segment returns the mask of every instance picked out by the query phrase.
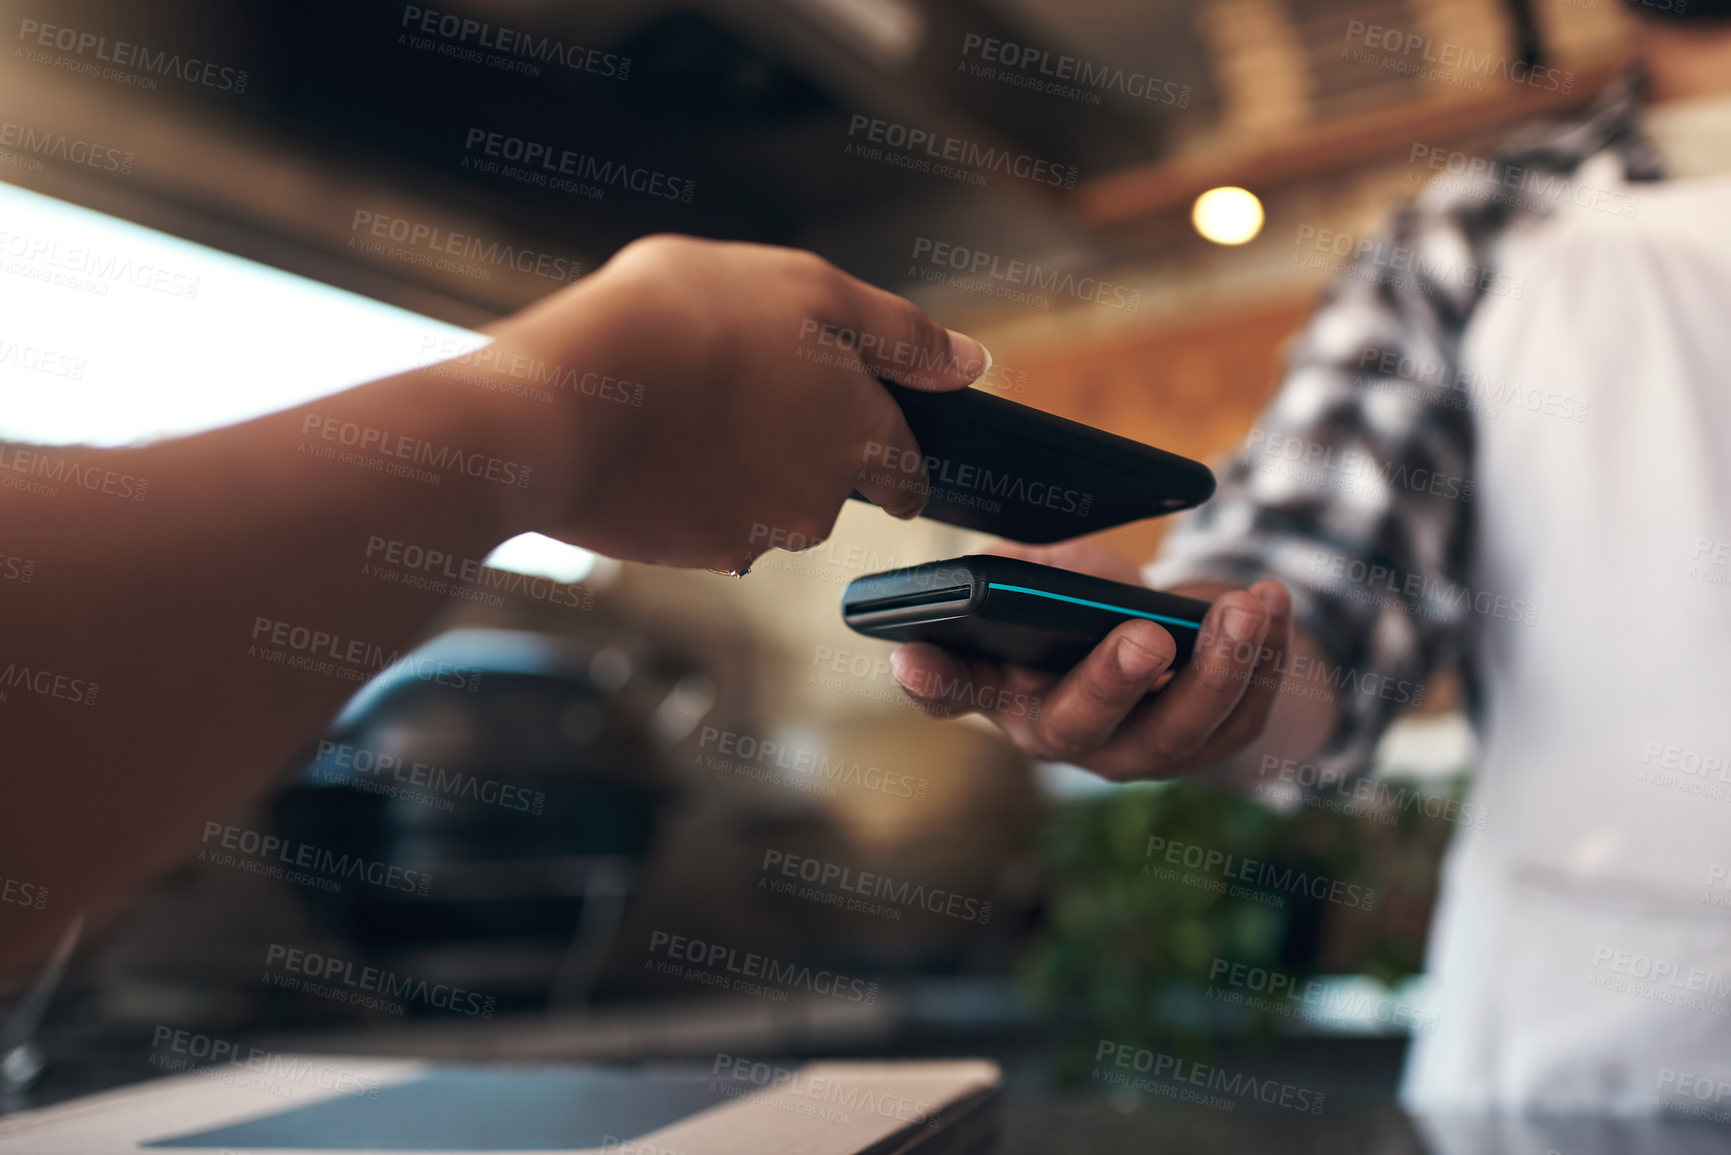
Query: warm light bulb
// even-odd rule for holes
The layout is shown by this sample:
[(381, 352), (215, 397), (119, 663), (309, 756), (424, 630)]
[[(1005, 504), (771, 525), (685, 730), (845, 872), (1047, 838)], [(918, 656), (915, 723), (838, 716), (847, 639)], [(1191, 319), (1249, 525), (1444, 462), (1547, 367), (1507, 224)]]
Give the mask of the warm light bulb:
[(1218, 187), (1205, 192), (1195, 200), (1192, 212), (1192, 221), (1199, 234), (1207, 240), (1224, 245), (1238, 245), (1249, 241), (1259, 233), (1264, 222), (1264, 207), (1255, 195), (1240, 187)]

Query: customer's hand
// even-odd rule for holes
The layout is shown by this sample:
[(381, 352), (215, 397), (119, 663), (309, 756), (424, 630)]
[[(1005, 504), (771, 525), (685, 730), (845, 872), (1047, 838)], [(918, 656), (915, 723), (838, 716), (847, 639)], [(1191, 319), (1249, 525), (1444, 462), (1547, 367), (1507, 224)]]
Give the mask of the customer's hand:
[(540, 498), (528, 526), (620, 558), (739, 572), (771, 547), (804, 548), (826, 538), (844, 500), (856, 489), (897, 517), (916, 517), (926, 499), (925, 473), (902, 475), (899, 487), (870, 481), (871, 466), (919, 453), (899, 408), (877, 378), (935, 391), (961, 388), (984, 372), (988, 355), (976, 341), (940, 327), (909, 302), (850, 277), (813, 254), (788, 249), (663, 236), (633, 242), (590, 277), (497, 326), (499, 353), (554, 365), (565, 383), (554, 412), (519, 403)]
[[(908, 694), (929, 712), (947, 716), (978, 711), (998, 726), (1030, 757), (1076, 764), (1112, 779), (1162, 778), (1214, 765), (1260, 738), (1274, 703), (1291, 629), (1291, 599), (1282, 585), (1265, 580), (1245, 591), (1218, 584), (1178, 585), (1170, 591), (1212, 602), (1190, 663), (1174, 674), (1169, 668), (1177, 650), (1170, 634), (1154, 621), (1136, 620), (1120, 624), (1088, 657), (1063, 676), (969, 658), (923, 643), (904, 645), (893, 654), (894, 672)], [(1044, 547), (996, 543), (991, 552), (1140, 585), (1135, 568), (1124, 558), (1092, 542), (1082, 540)]]

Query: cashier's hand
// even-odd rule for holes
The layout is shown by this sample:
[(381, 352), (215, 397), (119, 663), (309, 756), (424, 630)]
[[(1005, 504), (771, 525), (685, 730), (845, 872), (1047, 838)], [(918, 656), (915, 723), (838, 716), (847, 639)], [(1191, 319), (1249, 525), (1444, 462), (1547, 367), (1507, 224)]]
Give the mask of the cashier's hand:
[(540, 504), (526, 526), (618, 558), (740, 572), (771, 548), (805, 549), (827, 537), (843, 502), (855, 488), (896, 517), (914, 518), (925, 505), (927, 485), (917, 443), (880, 377), (925, 390), (959, 390), (984, 372), (990, 359), (978, 342), (936, 324), (910, 302), (854, 279), (813, 254), (768, 246), (657, 236), (629, 244), (594, 274), (495, 327), (498, 350), (556, 366), (567, 383), (553, 407), (516, 404), (530, 447)]
[[(1120, 624), (1091, 654), (1064, 676), (969, 658), (923, 643), (902, 646), (892, 656), (895, 673), (904, 690), (929, 712), (947, 717), (976, 711), (992, 721), (1032, 758), (1073, 763), (1112, 779), (1163, 778), (1214, 765), (1254, 742), (1262, 733), (1274, 703), (1291, 628), (1291, 601), (1283, 585), (1265, 580), (1245, 591), (1214, 583), (1173, 586), (1171, 592), (1214, 602), (1190, 662), (1174, 674), (1168, 669), (1176, 651), (1171, 635), (1157, 623), (1137, 620)], [(1044, 547), (997, 543), (991, 551), (1122, 582), (1141, 584), (1134, 566), (1120, 556), (1086, 539)]]

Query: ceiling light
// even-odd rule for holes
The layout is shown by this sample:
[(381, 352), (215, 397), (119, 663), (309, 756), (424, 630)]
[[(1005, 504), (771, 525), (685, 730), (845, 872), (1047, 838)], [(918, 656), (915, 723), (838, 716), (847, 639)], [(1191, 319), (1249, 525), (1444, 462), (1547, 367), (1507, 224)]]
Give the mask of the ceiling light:
[(1243, 188), (1227, 186), (1211, 189), (1197, 198), (1192, 209), (1192, 221), (1199, 234), (1207, 240), (1224, 245), (1238, 245), (1248, 242), (1260, 232), (1265, 218), (1263, 206), (1256, 196)]

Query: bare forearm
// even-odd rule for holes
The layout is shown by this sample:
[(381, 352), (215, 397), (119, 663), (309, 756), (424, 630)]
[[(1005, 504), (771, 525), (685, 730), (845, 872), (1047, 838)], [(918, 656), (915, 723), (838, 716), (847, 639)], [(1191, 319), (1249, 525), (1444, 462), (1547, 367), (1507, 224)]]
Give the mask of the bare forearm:
[[(368, 574), (369, 546), (387, 541), (473, 563), (504, 537), (533, 528), (620, 558), (728, 570), (748, 569), (766, 524), (814, 541), (826, 536), (848, 494), (857, 489), (900, 517), (918, 512), (918, 490), (861, 479), (861, 464), (886, 447), (919, 460), (914, 439), (880, 374), (926, 389), (961, 389), (990, 362), (978, 343), (940, 327), (907, 302), (856, 281), (809, 253), (657, 236), (629, 244), (601, 269), (498, 325), (496, 344), (456, 370), (413, 373), (240, 427), (133, 451), (48, 451), (56, 474), (79, 471), (57, 494), (0, 485), (0, 669), (27, 672), (29, 687), (0, 686), (0, 777), (10, 793), (0, 807), (0, 879), (48, 888), (50, 915), (0, 901), (0, 978), (41, 949), (78, 909), (102, 904), (196, 848), (204, 825), (232, 815), (319, 730), (354, 689), (421, 637), (444, 598)], [(846, 333), (860, 339), (851, 356), (807, 355)], [(35, 563), (29, 584), (6, 578), (13, 555)], [(42, 478), (29, 462), (21, 476), (15, 449), (0, 479)]]
[(75, 911), (104, 903), (192, 851), (206, 822), (231, 818), (371, 674), (414, 644), (447, 599), (364, 572), (381, 539), (474, 560), (517, 529), (522, 471), (537, 485), (532, 462), (516, 461), (495, 417), (497, 397), (421, 372), (377, 383), (244, 425), (137, 449), (95, 450), (0, 447), (0, 475), (15, 484), (0, 491), (7, 552), (31, 564), (29, 582), (4, 581), (0, 700), (8, 797), (0, 812), (0, 874), (48, 890), (43, 911), (0, 903), (0, 974), (31, 956)]

